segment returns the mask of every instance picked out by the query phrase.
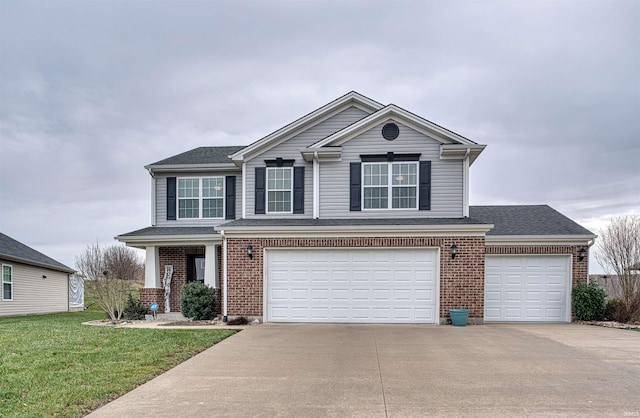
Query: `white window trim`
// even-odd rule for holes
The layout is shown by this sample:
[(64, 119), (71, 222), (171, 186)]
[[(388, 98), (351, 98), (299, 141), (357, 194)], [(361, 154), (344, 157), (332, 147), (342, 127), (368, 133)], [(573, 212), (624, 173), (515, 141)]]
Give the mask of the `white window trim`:
[[(13, 301), (14, 291), (14, 281), (13, 266), (8, 264), (2, 264), (0, 274), (1, 274), (2, 292), (2, 301)], [(7, 299), (3, 296), (5, 296), (4, 291), (4, 286), (7, 282), (5, 282), (4, 277), (4, 269), (5, 267), (9, 267), (11, 271), (11, 282), (8, 282), (11, 286), (11, 299)]]
[[(293, 167), (267, 167), (265, 175), (265, 213), (270, 214), (293, 214), (293, 188), (294, 184), (293, 171)], [(290, 211), (269, 211), (269, 191), (290, 191)], [(290, 179), (291, 177), (291, 185), (290, 189), (269, 189), (269, 171), (276, 170), (282, 170), (284, 169), (289, 170), (291, 174)]]
[[(226, 185), (225, 176), (207, 176), (205, 177), (178, 177), (176, 183), (176, 220), (184, 221), (200, 219), (225, 219), (226, 213), (226, 191), (225, 189)], [(222, 199), (222, 217), (203, 217), (203, 200), (208, 198), (203, 197), (203, 179), (222, 179), (222, 197), (217, 199)], [(179, 184), (180, 180), (186, 180), (188, 179), (197, 179), (199, 187), (198, 196), (199, 217), (180, 217), (180, 210), (179, 206), (180, 200), (191, 200), (196, 198), (179, 198)]]
[[(366, 211), (374, 211), (385, 210), (398, 211), (417, 210), (419, 203), (419, 172), (418, 161), (397, 161), (393, 162), (363, 162), (361, 165), (361, 210)], [(412, 164), (416, 166), (416, 182), (415, 186), (397, 185), (393, 185), (393, 164)], [(388, 178), (387, 185), (373, 186), (364, 186), (364, 174), (365, 166), (376, 165), (383, 165), (388, 164)], [(394, 187), (415, 187), (416, 191), (416, 203), (415, 207), (405, 208), (393, 208), (392, 196), (393, 192), (392, 191)], [(364, 193), (365, 187), (373, 188), (377, 187), (378, 188), (387, 187), (388, 192), (387, 195), (387, 208), (365, 208), (365, 198)]]

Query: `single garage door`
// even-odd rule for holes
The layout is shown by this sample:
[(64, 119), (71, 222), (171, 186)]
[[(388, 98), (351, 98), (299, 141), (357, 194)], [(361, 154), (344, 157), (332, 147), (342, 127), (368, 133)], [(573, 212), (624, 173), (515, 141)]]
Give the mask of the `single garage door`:
[(317, 248), (313, 249), (270, 249), (266, 251), (267, 262), (266, 287), (266, 319), (271, 322), (383, 323), (436, 323), (438, 250), (428, 249), (357, 249), (349, 248), (337, 249)]
[(489, 322), (493, 321), (500, 322), (506, 321), (517, 322), (570, 322), (570, 289), (571, 279), (570, 256), (501, 256), (487, 255), (485, 265), (485, 298), (484, 321)]

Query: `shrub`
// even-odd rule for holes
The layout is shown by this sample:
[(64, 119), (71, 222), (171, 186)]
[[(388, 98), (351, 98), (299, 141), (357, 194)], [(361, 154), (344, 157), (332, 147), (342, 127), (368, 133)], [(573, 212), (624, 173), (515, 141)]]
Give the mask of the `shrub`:
[(581, 282), (573, 289), (572, 296), (572, 306), (577, 319), (586, 321), (595, 320), (600, 320), (604, 318), (605, 310), (605, 303), (606, 293), (594, 280), (588, 284)]
[(615, 309), (612, 316), (615, 321), (623, 323), (630, 323), (634, 321), (640, 315), (640, 298), (635, 299), (628, 305), (620, 301), (616, 304)]
[(133, 298), (132, 293), (128, 293), (127, 302), (123, 314), (124, 318), (130, 320), (139, 320), (144, 319), (147, 312), (147, 309), (142, 305), (141, 301), (137, 298)]
[(622, 302), (618, 299), (611, 299), (613, 300), (608, 300), (605, 305), (604, 319), (607, 320), (615, 320), (617, 310), (618, 310), (620, 305)]
[(211, 288), (203, 283), (199, 282), (192, 282), (186, 284), (182, 289), (182, 294), (180, 302), (182, 315), (186, 317), (195, 320), (205, 320), (212, 319), (214, 314), (215, 293), (215, 289)]

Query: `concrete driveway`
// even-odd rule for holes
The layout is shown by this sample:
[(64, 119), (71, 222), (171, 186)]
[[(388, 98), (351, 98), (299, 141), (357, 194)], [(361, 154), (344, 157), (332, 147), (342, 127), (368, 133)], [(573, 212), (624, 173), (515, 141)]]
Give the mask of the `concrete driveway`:
[(640, 332), (573, 324), (489, 325), (460, 327), (444, 326), (349, 325), (297, 325), (265, 325), (250, 327), (94, 412), (91, 417), (289, 416), (294, 417), (330, 416), (394, 417), (427, 416), (517, 416), (535, 415), (572, 416), (640, 416)]

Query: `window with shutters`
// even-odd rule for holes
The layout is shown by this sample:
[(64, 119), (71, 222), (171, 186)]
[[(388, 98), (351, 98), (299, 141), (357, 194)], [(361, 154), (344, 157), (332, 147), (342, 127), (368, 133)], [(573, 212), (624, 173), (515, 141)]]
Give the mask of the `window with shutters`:
[(293, 179), (293, 167), (268, 167), (266, 171), (267, 213), (292, 213)]
[(417, 209), (418, 205), (418, 175), (418, 162), (388, 162), (380, 163), (362, 163), (362, 195), (363, 209)]
[(225, 194), (224, 185), (224, 177), (206, 177), (202, 178), (177, 178), (177, 192), (178, 219), (220, 218), (224, 218), (224, 198)]
[(13, 269), (11, 265), (2, 264), (2, 299), (4, 301), (13, 301)]

